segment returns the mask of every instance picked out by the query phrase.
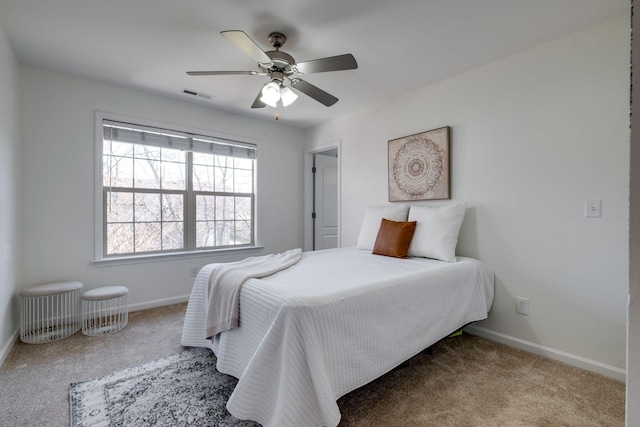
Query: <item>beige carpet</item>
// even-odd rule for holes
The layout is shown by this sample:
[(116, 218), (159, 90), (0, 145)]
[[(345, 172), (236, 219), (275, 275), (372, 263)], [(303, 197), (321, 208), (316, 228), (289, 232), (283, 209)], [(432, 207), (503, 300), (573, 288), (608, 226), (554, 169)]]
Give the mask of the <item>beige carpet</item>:
[(464, 334), (459, 337), (448, 338), (433, 346), (433, 355), (423, 352), (378, 380), (339, 399), (342, 416), (341, 426), (478, 426), (624, 426), (625, 394), (624, 384), (475, 336)]
[[(445, 339), (433, 347), (433, 354), (423, 352), (379, 379), (341, 398), (338, 402), (342, 415), (341, 427), (366, 426), (624, 426), (625, 384), (464, 333), (461, 337)], [(17, 343), (0, 370), (0, 426), (69, 426), (69, 384), (94, 378), (180, 351), (180, 336), (185, 305), (180, 304), (131, 314), (129, 325), (120, 332), (100, 337), (88, 337), (78, 334), (61, 341), (38, 345)]]

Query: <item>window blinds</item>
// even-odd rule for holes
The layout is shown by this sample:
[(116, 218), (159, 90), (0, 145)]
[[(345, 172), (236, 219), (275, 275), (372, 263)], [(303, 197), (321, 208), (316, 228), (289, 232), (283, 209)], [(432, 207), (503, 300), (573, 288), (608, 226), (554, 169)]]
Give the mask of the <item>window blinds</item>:
[(114, 141), (149, 145), (159, 147), (214, 154), (223, 156), (256, 159), (256, 146), (251, 144), (192, 134), (113, 121), (103, 120), (103, 133), (105, 141)]

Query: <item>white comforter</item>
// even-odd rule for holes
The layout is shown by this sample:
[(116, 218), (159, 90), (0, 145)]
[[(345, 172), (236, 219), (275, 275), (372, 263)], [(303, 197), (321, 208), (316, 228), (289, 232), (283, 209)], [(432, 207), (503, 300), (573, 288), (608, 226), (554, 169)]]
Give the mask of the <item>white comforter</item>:
[(269, 277), (245, 281), (240, 294), (240, 327), (217, 335), (213, 342), (205, 339), (209, 274), (215, 264), (204, 267), (196, 278), (186, 313), (182, 342), (186, 346), (210, 347), (216, 355), (218, 371), (238, 377), (239, 381), (227, 404), (227, 409), (237, 418), (254, 420), (266, 426), (337, 426), (341, 417), (336, 401), (339, 397), (371, 381), (467, 323), (486, 318), (493, 300), (493, 273), (483, 264), (471, 258), (458, 258), (458, 262), (450, 263), (420, 258), (399, 259), (375, 255), (355, 247), (304, 253), (300, 262)]

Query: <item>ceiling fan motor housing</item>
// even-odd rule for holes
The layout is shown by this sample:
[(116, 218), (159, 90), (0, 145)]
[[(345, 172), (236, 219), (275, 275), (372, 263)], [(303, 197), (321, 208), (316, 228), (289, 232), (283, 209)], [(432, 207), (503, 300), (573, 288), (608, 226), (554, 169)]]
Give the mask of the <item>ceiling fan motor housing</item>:
[(292, 65), (295, 65), (295, 61), (293, 57), (285, 52), (279, 51), (268, 51), (264, 53), (266, 53), (272, 61), (272, 66), (269, 68), (273, 69), (274, 68), (281, 69), (288, 75), (292, 73)]

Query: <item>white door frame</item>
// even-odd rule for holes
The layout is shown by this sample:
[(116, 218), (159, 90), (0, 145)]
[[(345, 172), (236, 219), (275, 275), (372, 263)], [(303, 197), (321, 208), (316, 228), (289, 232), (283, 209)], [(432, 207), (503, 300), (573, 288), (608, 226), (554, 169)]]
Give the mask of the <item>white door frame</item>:
[(313, 250), (313, 223), (312, 219), (314, 190), (313, 187), (313, 177), (312, 170), (314, 154), (337, 148), (338, 155), (337, 178), (337, 216), (338, 228), (337, 233), (338, 247), (341, 247), (341, 153), (341, 140), (336, 140), (323, 145), (314, 147), (305, 151), (304, 160), (304, 251), (309, 251)]

